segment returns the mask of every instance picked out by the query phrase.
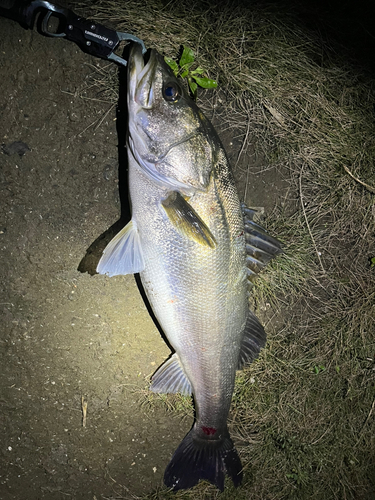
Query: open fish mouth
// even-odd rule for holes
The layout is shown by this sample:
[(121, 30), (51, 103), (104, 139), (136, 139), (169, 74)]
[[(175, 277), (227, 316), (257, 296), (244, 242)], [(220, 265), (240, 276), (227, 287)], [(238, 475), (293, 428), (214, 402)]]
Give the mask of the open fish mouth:
[(139, 44), (134, 44), (131, 49), (128, 61), (128, 89), (129, 103), (132, 101), (145, 108), (151, 108), (153, 99), (153, 83), (159, 55), (155, 49), (148, 50), (144, 57), (141, 48)]

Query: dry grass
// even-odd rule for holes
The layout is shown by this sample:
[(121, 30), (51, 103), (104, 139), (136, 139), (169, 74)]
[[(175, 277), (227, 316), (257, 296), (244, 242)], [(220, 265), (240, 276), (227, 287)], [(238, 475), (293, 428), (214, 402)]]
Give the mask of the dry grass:
[[(270, 6), (248, 8), (229, 2), (216, 7), (207, 2), (195, 3), (130, 1), (122, 8), (118, 2), (103, 0), (91, 3), (95, 17), (103, 22), (112, 22), (118, 29), (132, 32), (167, 56), (176, 57), (181, 44), (192, 47), (200, 64), (208, 69), (211, 77), (217, 79), (226, 97), (225, 127), (243, 135), (245, 152), (251, 142), (267, 164), (288, 173), (290, 188), (283, 206), (277, 206), (266, 220), (267, 227), (285, 243), (285, 254), (274, 262), (260, 280), (251, 300), (268, 325), (269, 341), (259, 360), (239, 375), (233, 402), (232, 431), (241, 454), (245, 470), (244, 485), (235, 492), (229, 483), (221, 499), (370, 499), (375, 495), (374, 443), (375, 369), (374, 321), (375, 311), (374, 269), (368, 260), (375, 256), (375, 175), (374, 82), (315, 35), (302, 28), (291, 15), (283, 16)], [(164, 489), (151, 493), (147, 499), (186, 498), (219, 498), (218, 492), (203, 482), (193, 490), (172, 495)], [(213, 102), (199, 102), (207, 109)], [(237, 170), (238, 177), (245, 173)]]

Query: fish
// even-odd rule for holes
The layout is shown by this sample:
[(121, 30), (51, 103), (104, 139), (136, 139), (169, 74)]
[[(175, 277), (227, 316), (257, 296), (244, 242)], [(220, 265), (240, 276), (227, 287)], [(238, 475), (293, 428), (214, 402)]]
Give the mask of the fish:
[(129, 53), (127, 98), (128, 114), (127, 148), (129, 192), (131, 207), (131, 220), (108, 244), (97, 266), (97, 272), (109, 276), (139, 273), (142, 285), (157, 320), (174, 352), (152, 376), (150, 389), (156, 393), (179, 393), (193, 396), (196, 417), (191, 429), (179, 445), (165, 471), (164, 478), (165, 485), (174, 490), (189, 489), (204, 479), (223, 491), (226, 475), (231, 478), (236, 487), (241, 483), (243, 472), (240, 458), (229, 433), (227, 421), (234, 389), (236, 372), (257, 357), (266, 340), (264, 328), (249, 307), (248, 297), (249, 285), (270, 260), (282, 251), (280, 242), (268, 234), (255, 220), (256, 212), (241, 204), (226, 154), (215, 129), (175, 76), (160, 54), (154, 48), (149, 52), (148, 61), (144, 60), (139, 46), (134, 44)]

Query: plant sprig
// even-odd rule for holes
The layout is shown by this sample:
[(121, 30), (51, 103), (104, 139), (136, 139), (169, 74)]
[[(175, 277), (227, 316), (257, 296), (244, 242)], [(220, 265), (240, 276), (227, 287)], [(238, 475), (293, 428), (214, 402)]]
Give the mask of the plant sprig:
[(172, 69), (176, 77), (186, 78), (193, 97), (196, 99), (198, 86), (205, 88), (217, 88), (217, 83), (216, 81), (205, 76), (206, 70), (199, 66), (193, 70), (189, 69), (194, 65), (195, 59), (194, 53), (191, 48), (184, 46), (182, 55), (178, 63), (171, 58), (165, 57), (165, 61)]

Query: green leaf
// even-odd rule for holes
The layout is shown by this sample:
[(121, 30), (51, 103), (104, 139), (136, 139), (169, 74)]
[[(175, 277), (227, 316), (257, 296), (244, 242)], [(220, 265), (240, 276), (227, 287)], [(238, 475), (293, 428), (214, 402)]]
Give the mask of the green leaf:
[(324, 372), (326, 369), (327, 368), (323, 365), (315, 365), (313, 369), (313, 372), (314, 370), (315, 374), (318, 374)]
[(199, 67), (195, 69), (196, 70), (191, 71), (191, 75), (202, 75), (206, 72), (203, 68)]
[(165, 57), (164, 59), (165, 61), (173, 71), (175, 75), (176, 76), (177, 76), (179, 69), (178, 64), (171, 58)]
[(217, 88), (217, 83), (215, 80), (203, 77), (204, 78), (193, 76), (198, 85), (204, 88)]
[(186, 65), (187, 64), (192, 64), (194, 61), (194, 55), (193, 50), (188, 47), (184, 46), (184, 49), (181, 58), (179, 62), (180, 67), (182, 67)]
[(215, 80), (207, 78), (203, 76), (206, 72), (203, 68), (199, 66), (193, 70), (189, 70), (194, 63), (195, 59), (193, 50), (188, 47), (184, 46), (182, 56), (177, 64), (173, 59), (166, 57), (164, 58), (166, 62), (172, 69), (176, 77), (187, 78), (189, 87), (195, 99), (196, 99), (198, 86), (205, 88), (217, 88), (217, 83)]
[(194, 97), (195, 99), (197, 95), (197, 84), (191, 79), (189, 79), (189, 86)]
[(188, 63), (187, 63), (182, 66), (181, 65), (181, 69), (189, 70), (190, 68), (194, 63), (195, 62), (190, 62)]

